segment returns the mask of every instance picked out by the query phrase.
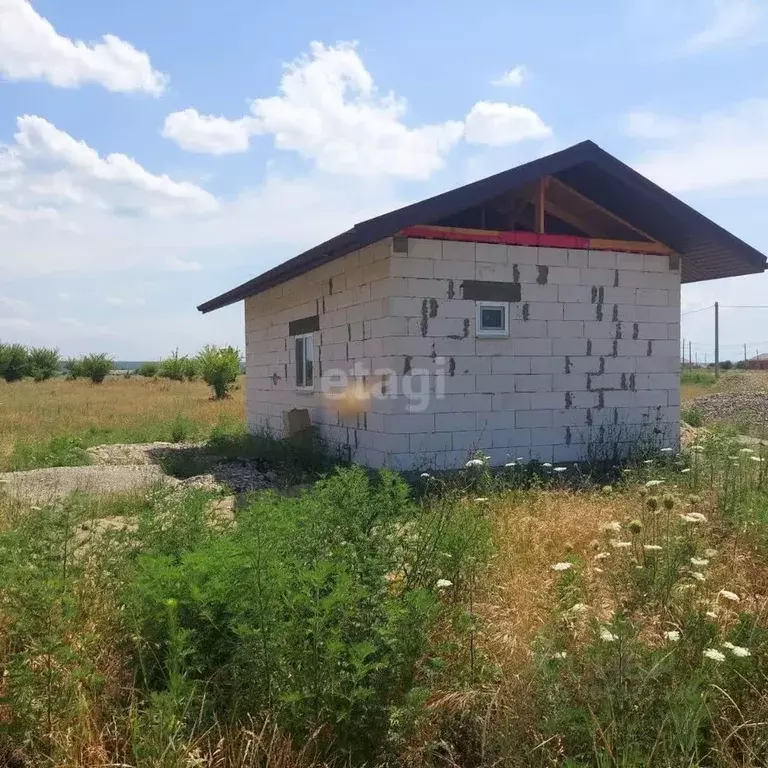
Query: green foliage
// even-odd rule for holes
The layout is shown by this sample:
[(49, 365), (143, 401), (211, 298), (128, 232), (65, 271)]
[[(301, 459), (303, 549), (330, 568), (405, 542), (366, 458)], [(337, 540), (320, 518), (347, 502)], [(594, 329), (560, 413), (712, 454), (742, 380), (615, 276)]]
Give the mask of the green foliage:
[(10, 471), (17, 471), (40, 468), (87, 465), (91, 463), (90, 456), (85, 450), (84, 441), (78, 438), (70, 437), (56, 437), (45, 443), (28, 444), (23, 442), (17, 442), (8, 460), (8, 467)]
[(29, 353), (26, 347), (20, 344), (4, 344), (0, 343), (0, 375), (6, 382), (12, 382), (20, 380), (29, 373)]
[(192, 380), (196, 377), (197, 373), (195, 362), (188, 357), (179, 355), (178, 348), (169, 357), (164, 359), (160, 364), (158, 371), (160, 377), (176, 381)]
[(138, 558), (136, 577), (124, 596), (129, 620), (139, 631), (145, 685), (152, 691), (166, 690), (175, 644), (163, 607), (170, 598), (178, 608), (178, 631), (184, 633), (187, 674), (205, 686), (205, 705), (234, 722), (250, 713), (270, 711), (279, 725), (301, 740), (323, 727), (328, 728), (326, 746), (344, 754), (366, 757), (385, 741), (389, 727), (389, 710), (406, 703), (432, 653), (430, 631), (437, 617), (451, 608), (440, 601), (435, 585), (439, 578), (450, 578), (453, 599), (460, 597), (476, 564), (488, 556), (488, 524), (474, 513), (448, 505), (419, 506), (410, 501), (408, 488), (395, 474), (383, 472), (373, 480), (360, 468), (340, 470), (298, 499), (263, 494), (239, 515), (237, 527), (217, 536), (201, 535), (196, 546), (186, 541), (182, 547), (169, 532), (168, 522), (153, 542), (152, 551)]
[(83, 357), (79, 362), (79, 372), (82, 377), (88, 378), (95, 384), (102, 383), (106, 377), (114, 367), (114, 360), (105, 353), (93, 353)]
[(730, 370), (734, 367), (734, 363), (730, 360), (726, 360), (722, 362), (721, 361), (720, 365), (722, 369), (726, 371)]
[(64, 362), (62, 366), (68, 380), (73, 380), (84, 377), (82, 358), (67, 358)]
[(155, 377), (159, 374), (160, 364), (156, 362), (143, 362), (136, 372), (140, 377), (151, 378)]
[(46, 348), (32, 348), (29, 353), (29, 374), (38, 382), (50, 379), (59, 374), (61, 367), (61, 360), (58, 349)]
[(715, 377), (713, 372), (709, 370), (696, 368), (686, 368), (681, 371), (680, 378), (681, 384), (694, 384), (706, 386), (711, 386), (715, 384)]
[(211, 386), (217, 399), (226, 397), (235, 384), (240, 373), (241, 356), (239, 350), (231, 346), (221, 347), (206, 345), (197, 357), (198, 368), (204, 381)]
[(703, 417), (700, 411), (694, 407), (689, 408), (682, 409), (681, 416), (682, 420), (687, 424), (693, 427), (699, 427), (703, 426)]

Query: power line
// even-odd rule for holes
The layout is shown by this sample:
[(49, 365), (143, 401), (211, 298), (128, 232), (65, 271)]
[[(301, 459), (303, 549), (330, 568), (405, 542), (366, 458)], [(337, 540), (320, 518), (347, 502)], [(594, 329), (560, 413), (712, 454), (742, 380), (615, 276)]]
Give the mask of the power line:
[(711, 305), (709, 306), (693, 310), (687, 312), (681, 313), (681, 316), (684, 316), (711, 309), (715, 306)]

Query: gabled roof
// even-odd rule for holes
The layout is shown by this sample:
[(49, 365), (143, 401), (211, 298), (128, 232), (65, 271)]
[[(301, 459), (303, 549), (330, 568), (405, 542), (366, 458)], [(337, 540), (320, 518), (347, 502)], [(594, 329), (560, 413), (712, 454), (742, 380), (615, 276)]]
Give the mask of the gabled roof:
[(397, 233), (407, 227), (422, 224), (432, 224), (458, 213), (529, 185), (544, 177), (554, 177), (616, 216), (671, 248), (682, 257), (682, 280), (689, 282), (763, 272), (766, 266), (765, 256), (626, 165), (589, 140), (564, 150), (360, 223), (330, 240), (320, 244), (198, 307), (204, 313), (226, 306), (269, 289), (335, 259)]

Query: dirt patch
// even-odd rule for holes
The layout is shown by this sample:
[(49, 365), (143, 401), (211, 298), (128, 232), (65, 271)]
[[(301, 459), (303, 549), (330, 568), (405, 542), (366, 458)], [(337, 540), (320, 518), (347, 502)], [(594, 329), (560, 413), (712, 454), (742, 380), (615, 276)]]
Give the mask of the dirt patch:
[(697, 397), (691, 402), (691, 407), (699, 411), (706, 421), (726, 421), (749, 424), (751, 431), (757, 430), (768, 431), (768, 392), (723, 392)]

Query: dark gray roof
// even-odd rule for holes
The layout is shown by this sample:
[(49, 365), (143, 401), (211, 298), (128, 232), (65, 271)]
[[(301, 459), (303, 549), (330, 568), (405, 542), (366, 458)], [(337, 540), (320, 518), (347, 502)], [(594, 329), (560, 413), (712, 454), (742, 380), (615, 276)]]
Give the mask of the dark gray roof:
[(554, 176), (622, 219), (681, 254), (683, 283), (762, 272), (767, 264), (765, 256), (626, 165), (589, 140), (556, 153), (357, 224), (349, 230), (200, 305), (199, 311), (209, 312), (262, 292), (335, 259), (394, 234), (409, 226), (432, 223), (520, 188), (546, 176)]

